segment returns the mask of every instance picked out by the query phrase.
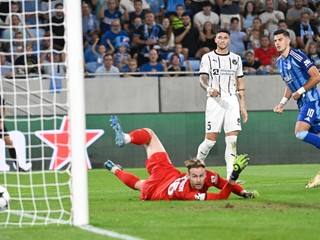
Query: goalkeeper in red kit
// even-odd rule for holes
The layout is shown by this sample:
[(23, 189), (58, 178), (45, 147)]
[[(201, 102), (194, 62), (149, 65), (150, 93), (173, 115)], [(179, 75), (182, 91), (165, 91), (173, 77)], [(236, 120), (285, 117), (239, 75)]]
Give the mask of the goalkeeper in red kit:
[[(123, 132), (119, 121), (116, 116), (111, 116), (110, 122), (112, 127), (115, 131), (116, 137), (116, 145), (121, 147), (129, 143), (137, 145), (144, 145), (146, 150), (147, 155), (146, 168), (150, 176), (144, 180), (130, 173), (125, 171), (118, 165), (109, 160), (105, 162), (105, 168), (113, 173), (125, 184), (132, 189), (140, 191), (140, 200), (218, 200), (227, 199), (232, 192), (245, 198), (255, 198), (254, 192), (249, 192), (236, 183), (240, 173), (247, 166), (249, 159), (247, 154), (241, 154), (235, 158), (233, 171), (229, 180), (222, 178), (215, 172), (205, 169), (205, 165), (203, 161), (195, 158), (186, 161), (185, 164), (188, 170), (187, 173), (182, 173), (173, 166), (162, 144), (156, 135), (151, 129), (143, 128), (135, 130), (128, 134)], [(207, 193), (208, 189), (213, 186), (222, 190), (218, 193)]]

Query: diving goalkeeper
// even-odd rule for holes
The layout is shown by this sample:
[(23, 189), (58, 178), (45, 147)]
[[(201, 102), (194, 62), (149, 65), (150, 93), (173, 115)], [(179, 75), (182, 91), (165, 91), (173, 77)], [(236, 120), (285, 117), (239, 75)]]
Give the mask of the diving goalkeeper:
[[(247, 166), (249, 159), (247, 154), (240, 155), (235, 158), (233, 171), (229, 180), (224, 179), (214, 172), (206, 169), (204, 162), (198, 159), (191, 159), (186, 161), (185, 164), (188, 170), (187, 173), (182, 173), (173, 166), (162, 144), (156, 135), (151, 129), (145, 128), (135, 130), (128, 134), (123, 132), (119, 121), (115, 115), (110, 118), (111, 126), (115, 131), (116, 139), (116, 145), (121, 147), (129, 143), (137, 145), (144, 145), (147, 153), (146, 169), (150, 175), (147, 179), (143, 180), (132, 174), (125, 171), (118, 165), (109, 160), (105, 162), (105, 168), (113, 173), (125, 184), (132, 189), (140, 191), (140, 200), (218, 200), (227, 199), (232, 192), (245, 198), (254, 198), (254, 192), (248, 192), (235, 182), (242, 170)], [(207, 191), (212, 186), (222, 190), (218, 193), (208, 193)]]

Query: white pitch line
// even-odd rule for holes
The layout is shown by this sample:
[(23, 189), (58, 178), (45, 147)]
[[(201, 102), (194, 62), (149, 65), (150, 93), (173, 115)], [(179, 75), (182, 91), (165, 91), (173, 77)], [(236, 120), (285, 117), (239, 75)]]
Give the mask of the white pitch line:
[(111, 237), (126, 240), (143, 240), (143, 239), (123, 234), (122, 234), (115, 232), (99, 228), (95, 227), (91, 225), (86, 225), (82, 226), (78, 226), (79, 228), (84, 230), (93, 232), (97, 234), (101, 234), (102, 235)]

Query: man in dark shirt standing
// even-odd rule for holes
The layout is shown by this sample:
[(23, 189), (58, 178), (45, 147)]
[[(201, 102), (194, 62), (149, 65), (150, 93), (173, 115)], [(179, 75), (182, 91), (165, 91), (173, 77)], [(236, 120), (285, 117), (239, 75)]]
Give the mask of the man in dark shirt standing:
[(183, 27), (174, 30), (175, 41), (176, 45), (177, 43), (181, 43), (183, 48), (182, 52), (185, 58), (186, 59), (190, 58), (194, 58), (198, 49), (198, 45), (199, 33), (198, 29), (192, 26), (191, 22), (191, 18), (189, 14), (185, 12), (185, 13), (182, 14)]
[(260, 61), (255, 60), (254, 54), (252, 50), (248, 50), (245, 54), (245, 60), (243, 63), (243, 71), (245, 74), (249, 74), (253, 75), (258, 74), (266, 74), (265, 67)]

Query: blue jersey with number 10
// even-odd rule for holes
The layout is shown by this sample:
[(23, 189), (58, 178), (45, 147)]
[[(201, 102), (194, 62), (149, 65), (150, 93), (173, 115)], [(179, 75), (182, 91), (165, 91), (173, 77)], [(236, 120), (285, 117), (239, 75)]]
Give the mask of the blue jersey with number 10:
[[(283, 79), (292, 93), (296, 92), (300, 88), (306, 84), (310, 77), (308, 71), (314, 64), (305, 54), (298, 50), (291, 48), (288, 55), (285, 59), (281, 56), (277, 59), (276, 64), (279, 71)], [(305, 103), (320, 100), (320, 94), (316, 86), (315, 86), (309, 90), (298, 99), (297, 102), (299, 109)]]

